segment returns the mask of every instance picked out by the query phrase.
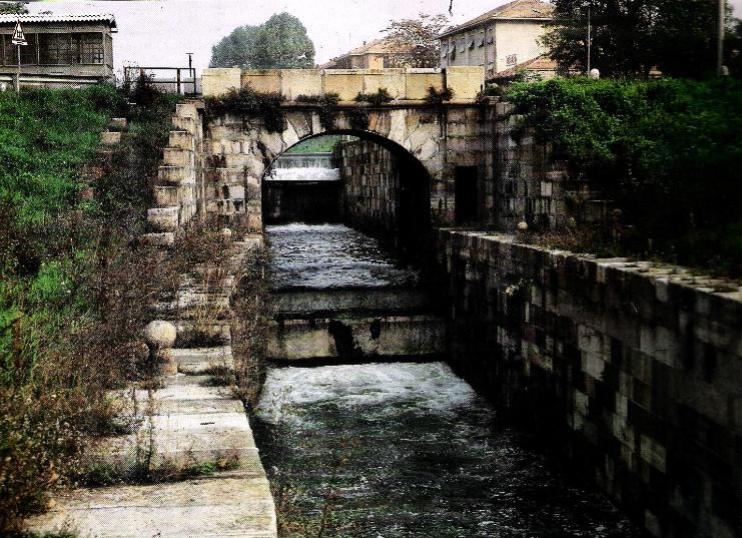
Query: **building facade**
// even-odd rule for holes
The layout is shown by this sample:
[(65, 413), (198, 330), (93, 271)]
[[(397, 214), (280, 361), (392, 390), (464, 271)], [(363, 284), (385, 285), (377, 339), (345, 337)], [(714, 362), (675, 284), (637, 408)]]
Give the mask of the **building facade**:
[(456, 66), (484, 66), (486, 79), (494, 79), (497, 73), (510, 69), (543, 55), (545, 51), (539, 40), (553, 19), (553, 5), (537, 0), (516, 0), (492, 10), (463, 24), (457, 26), (443, 33), (440, 37), (441, 67)]
[(403, 54), (400, 53), (399, 46), (387, 39), (379, 39), (368, 43), (364, 43), (362, 46), (352, 50), (336, 58), (325, 64), (320, 66), (321, 69), (378, 69), (402, 67), (404, 63)]
[[(77, 87), (102, 81), (114, 81), (112, 34), (118, 30), (113, 15), (72, 15), (26, 14), (22, 15), (0, 15), (0, 83), (15, 84), (16, 77), (20, 76), (20, 87)], [(21, 25), (27, 45), (14, 45), (11, 40), (18, 20)]]

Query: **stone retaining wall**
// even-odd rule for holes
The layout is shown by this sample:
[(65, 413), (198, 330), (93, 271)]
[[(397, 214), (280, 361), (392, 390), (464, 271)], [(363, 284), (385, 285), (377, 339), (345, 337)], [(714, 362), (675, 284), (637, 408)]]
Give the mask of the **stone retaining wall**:
[(483, 102), (483, 120), (482, 139), (484, 160), (485, 182), (481, 189), (484, 199), (481, 221), (499, 230), (514, 231), (519, 223), (526, 222), (531, 229), (556, 230), (573, 223), (586, 223), (605, 220), (606, 202), (599, 200), (600, 194), (592, 190), (588, 181), (570, 174), (566, 163), (553, 157), (549, 144), (536, 141), (533, 130), (524, 126), (523, 117), (513, 113), (513, 104), (506, 102), (500, 102), (498, 98), (490, 98)]
[(398, 160), (392, 152), (374, 142), (364, 139), (342, 143), (340, 151), (342, 191), (341, 196), (343, 221), (348, 225), (375, 235), (395, 236), (398, 225), (398, 215), (400, 200), (400, 184)]
[(439, 258), (451, 280), (451, 305), (449, 335), (452, 366), (516, 417), (545, 433), (581, 472), (596, 483), (654, 536), (731, 538), (742, 534), (742, 288), (720, 280), (697, 277), (685, 269), (617, 259), (597, 259), (515, 243), (512, 237), (441, 230)]

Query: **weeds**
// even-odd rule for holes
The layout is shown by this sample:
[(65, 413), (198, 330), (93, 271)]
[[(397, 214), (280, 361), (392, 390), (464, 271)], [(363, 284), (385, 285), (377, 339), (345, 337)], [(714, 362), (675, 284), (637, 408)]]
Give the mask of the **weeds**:
[[(173, 294), (177, 275), (162, 253), (131, 241), (144, 226), (146, 196), (141, 195), (156, 170), (168, 125), (164, 112), (172, 102), (158, 97), (154, 119), (142, 108), (124, 143), (115, 151), (105, 153), (94, 166), (114, 172), (92, 180), (98, 195), (94, 200), (78, 201), (78, 171), (86, 161), (91, 161), (108, 114), (120, 115), (127, 100), (110, 87), (96, 87), (81, 91), (38, 90), (0, 95), (0, 270), (3, 274), (0, 288), (0, 533), (16, 532), (24, 516), (46, 508), (52, 487), (69, 484), (82, 465), (82, 453), (92, 437), (125, 432), (134, 425), (115, 419), (121, 410), (106, 393), (150, 376), (146, 347), (138, 334), (151, 315), (146, 308), (152, 300)], [(164, 290), (157, 282), (169, 283)]]
[(338, 112), (339, 94), (331, 92), (321, 96), (314, 96), (300, 95), (295, 98), (296, 102), (313, 104), (317, 104), (317, 110), (321, 125), (326, 130), (331, 130), (335, 128), (335, 123)]

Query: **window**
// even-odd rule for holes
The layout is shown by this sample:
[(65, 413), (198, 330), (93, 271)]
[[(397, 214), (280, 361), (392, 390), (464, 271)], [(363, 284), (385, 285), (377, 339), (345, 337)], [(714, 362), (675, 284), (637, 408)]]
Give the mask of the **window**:
[(28, 44), (20, 46), (21, 52), (21, 65), (33, 65), (38, 63), (37, 51), (38, 39), (38, 34), (30, 34), (26, 33), (25, 37)]
[(75, 49), (71, 34), (39, 34), (39, 63), (43, 65), (69, 65), (73, 63), (75, 58)]
[(46, 65), (98, 64), (102, 64), (104, 60), (103, 35), (99, 33), (81, 33), (59, 34), (52, 33), (48, 34), (39, 34), (39, 60), (41, 64)]
[(13, 36), (9, 35), (3, 35), (3, 65), (17, 65), (17, 56), (16, 47), (12, 45), (11, 38)]
[(84, 33), (79, 35), (80, 51), (79, 62), (85, 64), (104, 64), (103, 34), (99, 33)]

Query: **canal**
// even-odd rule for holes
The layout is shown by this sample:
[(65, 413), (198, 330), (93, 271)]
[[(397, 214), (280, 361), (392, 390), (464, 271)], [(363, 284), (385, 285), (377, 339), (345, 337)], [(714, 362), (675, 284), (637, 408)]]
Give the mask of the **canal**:
[[(566, 473), (529, 435), (499, 422), (497, 411), (442, 361), (396, 362), (310, 366), (273, 366), (269, 371), (254, 426), (263, 461), (273, 486), (282, 537), (349, 536), (381, 538), (428, 537), (637, 537), (642, 536), (611, 504)], [(273, 254), (272, 278), (275, 288), (392, 287), (419, 285), (416, 272), (400, 265), (377, 241), (342, 225), (292, 225), (266, 227)]]

